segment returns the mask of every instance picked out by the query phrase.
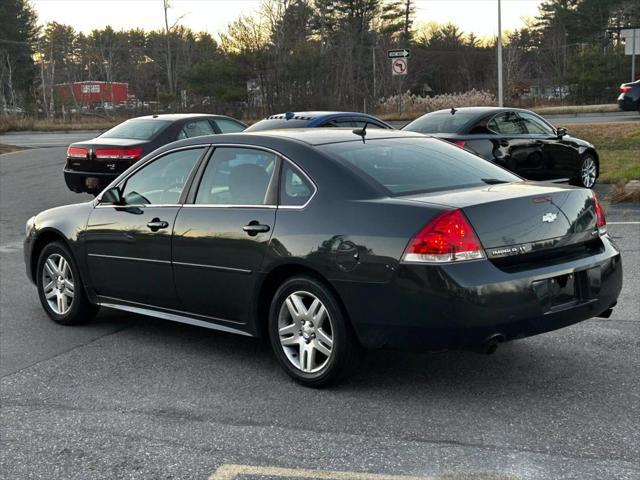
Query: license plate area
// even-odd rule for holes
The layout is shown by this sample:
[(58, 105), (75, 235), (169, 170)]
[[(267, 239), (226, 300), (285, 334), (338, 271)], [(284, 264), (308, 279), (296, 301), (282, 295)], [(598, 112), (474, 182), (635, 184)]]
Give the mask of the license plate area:
[(550, 313), (573, 307), (580, 304), (590, 302), (596, 300), (599, 293), (600, 281), (600, 269), (596, 267), (591, 269), (555, 276), (542, 280), (533, 282), (532, 287), (534, 292), (538, 298), (545, 313)]

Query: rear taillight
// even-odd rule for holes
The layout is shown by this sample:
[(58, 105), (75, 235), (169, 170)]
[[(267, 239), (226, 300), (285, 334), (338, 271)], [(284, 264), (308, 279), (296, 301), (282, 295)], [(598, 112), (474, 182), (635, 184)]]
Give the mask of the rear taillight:
[(453, 142), (454, 144), (462, 148), (464, 148), (466, 143), (464, 140), (458, 140)]
[(135, 160), (141, 156), (143, 148), (114, 149), (112, 148), (110, 149), (97, 149), (95, 152), (95, 158), (105, 160)]
[(620, 92), (623, 93), (628, 93), (632, 88), (631, 86), (623, 85), (621, 85), (620, 88)]
[(67, 150), (67, 157), (70, 158), (82, 159), (86, 158), (88, 151), (87, 149), (78, 147), (69, 146)]
[(483, 249), (471, 225), (461, 210), (453, 210), (441, 213), (434, 218), (412, 239), (403, 256), (403, 261), (407, 262), (428, 263), (437, 263), (475, 260), (485, 258)]
[(598, 234), (602, 235), (606, 233), (606, 222), (605, 213), (604, 209), (597, 196), (595, 192), (592, 192), (595, 204), (596, 221), (596, 225), (598, 229)]

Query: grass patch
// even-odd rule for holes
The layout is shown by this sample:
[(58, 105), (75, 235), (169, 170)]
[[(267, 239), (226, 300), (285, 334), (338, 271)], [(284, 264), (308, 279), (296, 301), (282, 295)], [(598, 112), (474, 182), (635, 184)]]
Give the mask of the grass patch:
[(88, 130), (106, 130), (111, 128), (124, 120), (110, 120), (98, 117), (88, 117), (70, 121), (62, 121), (61, 119), (47, 120), (36, 120), (31, 118), (25, 117), (18, 118), (14, 117), (4, 117), (0, 116), (0, 133), (15, 131), (57, 131)]
[(566, 114), (589, 113), (598, 113), (621, 112), (617, 104), (602, 104), (600, 105), (590, 105), (568, 106), (558, 106), (536, 107), (532, 107), (531, 110), (539, 114), (554, 115), (554, 114), (561, 115)]
[(600, 174), (599, 181), (603, 183), (621, 183), (640, 178), (640, 121), (620, 122), (594, 124), (579, 124), (567, 125), (570, 135), (583, 139), (595, 145), (600, 158)]

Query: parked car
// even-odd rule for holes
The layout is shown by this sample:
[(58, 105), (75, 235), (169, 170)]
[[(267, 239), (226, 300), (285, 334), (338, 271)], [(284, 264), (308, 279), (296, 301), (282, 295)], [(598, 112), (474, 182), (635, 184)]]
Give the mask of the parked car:
[(591, 143), (570, 136), (565, 128), (555, 128), (540, 116), (528, 110), (507, 108), (485, 107), (469, 107), (431, 112), (406, 125), (402, 130), (422, 133), (448, 140), (527, 179), (553, 181), (568, 181), (574, 185), (590, 188), (594, 186), (599, 175), (599, 159), (596, 149)]
[(316, 387), (336, 380), (354, 362), (358, 346), (430, 349), (465, 347), (493, 351), (499, 342), (542, 333), (597, 316), (609, 316), (622, 287), (621, 253), (607, 234), (603, 209), (592, 191), (563, 185), (527, 183), (513, 174), (447, 142), (412, 133), (374, 129), (299, 129), (194, 138), (167, 145), (124, 173), (93, 201), (46, 210), (27, 221), (24, 248), (27, 275), (36, 285), (43, 308), (53, 321), (67, 325), (85, 323), (103, 306), (243, 335), (267, 337), (282, 368), (299, 383)]
[(367, 114), (355, 112), (344, 112), (316, 111), (314, 112), (289, 112), (272, 115), (248, 127), (246, 132), (253, 132), (267, 130), (289, 128), (341, 127), (363, 127), (367, 122), (367, 129), (371, 128), (394, 129), (389, 124), (373, 116)]
[(630, 111), (640, 111), (640, 80), (628, 83), (623, 83), (620, 87), (620, 94), (618, 98), (618, 105), (621, 110)]
[(64, 171), (65, 181), (69, 189), (75, 192), (86, 192), (96, 195), (114, 179), (129, 167), (147, 154), (164, 145), (177, 140), (204, 135), (241, 132), (247, 126), (239, 121), (230, 117), (219, 115), (195, 114), (165, 114), (144, 116), (128, 120), (116, 126), (93, 139), (71, 144), (67, 150), (67, 159)]

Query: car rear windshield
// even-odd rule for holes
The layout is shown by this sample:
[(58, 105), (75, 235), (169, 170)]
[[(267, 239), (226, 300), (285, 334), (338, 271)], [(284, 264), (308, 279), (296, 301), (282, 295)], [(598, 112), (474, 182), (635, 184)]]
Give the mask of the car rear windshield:
[(453, 114), (449, 111), (440, 111), (427, 114), (417, 119), (405, 126), (402, 130), (423, 133), (462, 133), (463, 127), (476, 118), (479, 114), (472, 112), (457, 111)]
[(168, 126), (171, 122), (163, 120), (151, 119), (130, 119), (114, 127), (101, 135), (100, 138), (115, 138), (126, 139), (149, 140), (162, 130)]
[(367, 140), (365, 144), (358, 141), (322, 145), (319, 148), (353, 169), (361, 176), (369, 179), (381, 186), (391, 195), (405, 195), (415, 193), (452, 189), (481, 185), (520, 181), (519, 177), (485, 160), (443, 140), (424, 138), (401, 138), (393, 139)]
[(293, 119), (287, 120), (283, 118), (281, 119), (268, 119), (262, 120), (252, 125), (243, 131), (248, 132), (266, 130), (278, 129), (295, 128), (303, 128), (307, 126), (310, 120), (302, 119)]

